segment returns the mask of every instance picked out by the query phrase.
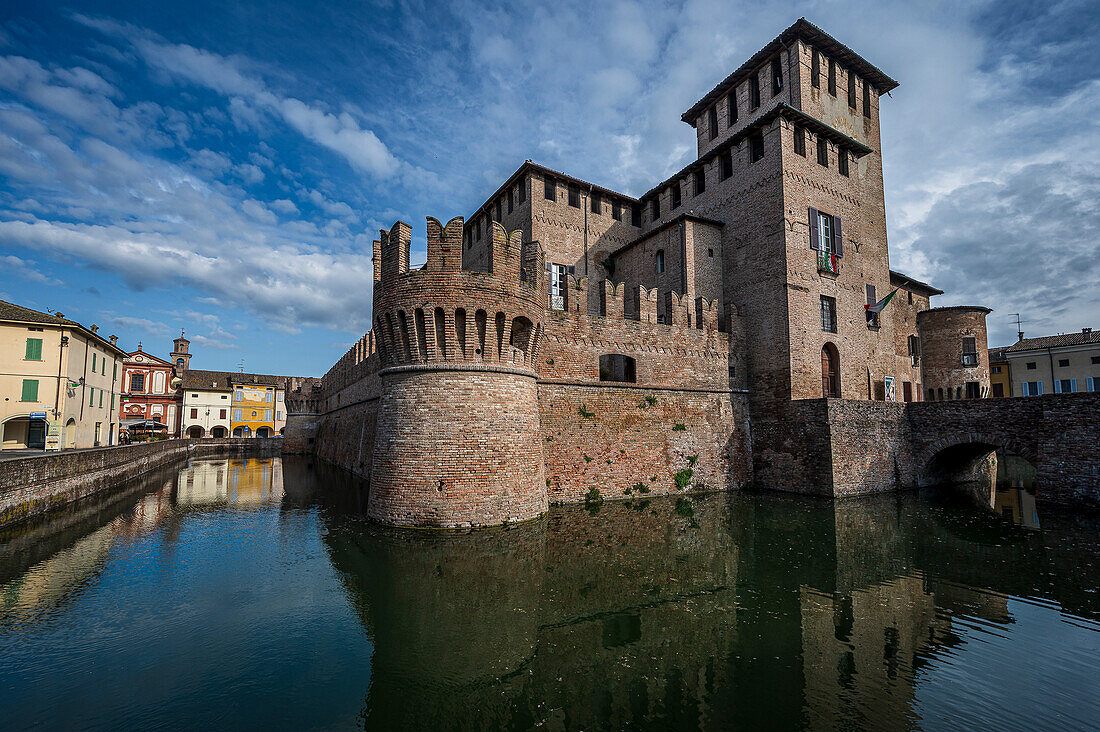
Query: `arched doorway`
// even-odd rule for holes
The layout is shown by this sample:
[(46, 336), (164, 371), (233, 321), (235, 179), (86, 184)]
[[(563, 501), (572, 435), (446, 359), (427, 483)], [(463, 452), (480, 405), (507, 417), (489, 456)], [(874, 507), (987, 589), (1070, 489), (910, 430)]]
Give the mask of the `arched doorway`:
[(77, 434), (76, 419), (70, 418), (66, 423), (64, 429), (64, 444), (65, 448), (75, 448), (77, 439)]
[(830, 398), (840, 398), (839, 354), (834, 344), (830, 342), (824, 345), (821, 352), (822, 376), (822, 383), (823, 397)]
[(221, 426), (217, 426), (211, 429), (211, 436), (214, 438), (225, 438), (227, 435), (227, 431), (225, 427)]
[(195, 425), (188, 428), (188, 437), (192, 439), (198, 439), (204, 437), (205, 429), (201, 426)]
[(256, 438), (266, 438), (271, 436), (270, 428), (265, 427), (261, 427), (256, 430)]

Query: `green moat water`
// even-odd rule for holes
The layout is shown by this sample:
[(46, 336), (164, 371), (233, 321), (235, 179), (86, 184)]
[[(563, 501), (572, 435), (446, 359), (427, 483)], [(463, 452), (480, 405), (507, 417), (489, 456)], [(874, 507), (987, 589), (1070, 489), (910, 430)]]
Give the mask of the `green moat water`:
[(153, 476), (107, 503), (74, 507), (41, 523), (0, 534), (0, 727), (7, 729), (295, 728), (474, 729), (981, 728), (1094, 728), (1100, 718), (1100, 516), (1034, 506), (1033, 496), (1017, 489), (998, 492), (996, 512), (908, 495), (838, 503), (773, 495), (724, 495), (605, 503), (597, 510), (555, 506), (546, 518), (506, 529), (458, 533), (385, 529), (358, 515), (363, 497), (342, 474), (301, 460), (203, 460)]

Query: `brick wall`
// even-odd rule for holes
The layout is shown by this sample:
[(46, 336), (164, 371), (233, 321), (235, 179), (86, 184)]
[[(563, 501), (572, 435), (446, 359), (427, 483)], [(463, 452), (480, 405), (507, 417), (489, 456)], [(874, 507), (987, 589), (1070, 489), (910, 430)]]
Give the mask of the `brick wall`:
[[(989, 395), (990, 382), (986, 325), (986, 316), (991, 310), (983, 307), (955, 306), (921, 311), (916, 315), (921, 339), (922, 360), (921, 367), (925, 390), (934, 389), (937, 400), (965, 397), (967, 382), (977, 382), (982, 397)], [(976, 364), (968, 366), (963, 363), (963, 337), (975, 337)]]

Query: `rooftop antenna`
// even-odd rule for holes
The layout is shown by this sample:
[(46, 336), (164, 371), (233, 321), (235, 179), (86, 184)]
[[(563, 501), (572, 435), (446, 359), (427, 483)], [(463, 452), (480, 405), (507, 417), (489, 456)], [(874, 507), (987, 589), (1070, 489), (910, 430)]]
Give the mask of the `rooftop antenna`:
[(242, 358), (238, 363), (238, 367), (239, 373), (243, 374), (244, 365), (244, 361)]
[(1009, 314), (1015, 317), (1015, 324), (1017, 325), (1018, 337), (1018, 341), (1023, 341), (1024, 334), (1021, 328), (1021, 324), (1027, 321), (1022, 321), (1019, 313)]

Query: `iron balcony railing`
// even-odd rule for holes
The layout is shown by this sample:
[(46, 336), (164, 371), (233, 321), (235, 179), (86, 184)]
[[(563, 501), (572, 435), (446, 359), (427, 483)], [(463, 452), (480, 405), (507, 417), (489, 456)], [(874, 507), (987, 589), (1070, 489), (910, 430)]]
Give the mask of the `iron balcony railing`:
[(822, 250), (818, 252), (818, 271), (835, 275), (839, 273), (839, 259), (835, 253)]

